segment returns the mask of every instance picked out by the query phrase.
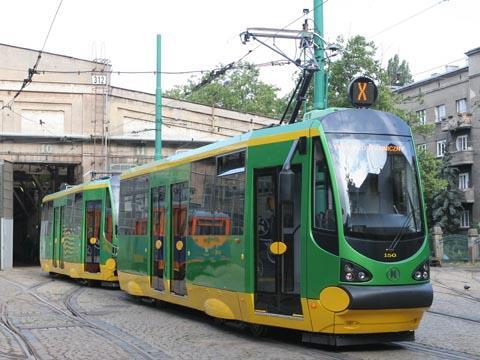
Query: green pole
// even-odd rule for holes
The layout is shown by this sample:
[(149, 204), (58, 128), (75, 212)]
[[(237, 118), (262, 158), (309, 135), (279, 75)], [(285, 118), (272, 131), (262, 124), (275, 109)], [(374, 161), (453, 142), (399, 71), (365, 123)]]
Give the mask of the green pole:
[(162, 123), (162, 101), (161, 78), (161, 35), (157, 33), (157, 56), (156, 79), (156, 97), (155, 120), (155, 152), (154, 159), (159, 161), (162, 157), (162, 137), (161, 133)]
[(320, 110), (327, 108), (327, 96), (326, 89), (327, 91), (326, 78), (324, 68), (324, 44), (322, 40), (324, 36), (323, 21), (323, 6), (324, 0), (314, 0), (314, 30), (322, 39), (317, 36), (316, 35), (314, 41), (316, 46), (315, 51), (315, 57), (319, 65), (319, 69), (314, 76), (314, 100), (313, 109)]

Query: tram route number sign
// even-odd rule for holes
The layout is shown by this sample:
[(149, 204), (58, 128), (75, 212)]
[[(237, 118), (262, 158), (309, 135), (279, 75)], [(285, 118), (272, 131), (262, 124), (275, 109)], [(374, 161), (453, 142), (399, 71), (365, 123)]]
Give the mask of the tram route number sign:
[(103, 74), (92, 74), (91, 77), (91, 83), (94, 85), (107, 85), (107, 75)]
[(365, 76), (355, 78), (350, 84), (349, 87), (349, 95), (350, 101), (354, 107), (359, 108), (367, 108), (373, 105), (377, 99), (378, 93), (378, 89), (374, 81), (370, 78)]

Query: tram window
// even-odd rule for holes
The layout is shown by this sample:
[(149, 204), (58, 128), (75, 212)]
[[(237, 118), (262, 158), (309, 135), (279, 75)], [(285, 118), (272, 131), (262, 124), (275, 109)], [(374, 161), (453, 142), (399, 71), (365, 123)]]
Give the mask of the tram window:
[(335, 209), (330, 178), (326, 161), (319, 138), (314, 138), (314, 189), (313, 193), (314, 197), (314, 207), (313, 222), (315, 228), (330, 231), (336, 231), (337, 227), (336, 224)]
[(113, 232), (112, 211), (112, 206), (110, 196), (108, 189), (106, 189), (106, 196), (105, 217), (105, 240), (111, 243), (113, 238)]
[(74, 197), (73, 210), (72, 223), (72, 227), (74, 234), (78, 237), (82, 236), (81, 235), (82, 220), (83, 214), (83, 193), (79, 192), (81, 193), (76, 193)]
[(242, 151), (234, 153), (220, 156), (217, 159), (217, 175), (222, 176), (236, 173), (240, 172), (244, 172), (245, 168), (245, 151)]
[(120, 217), (119, 231), (121, 235), (147, 235), (148, 203), (148, 178), (144, 176), (124, 181), (122, 183), (120, 194)]
[(53, 203), (54, 202), (50, 201), (48, 202), (43, 204), (42, 210), (41, 227), (41, 235), (44, 236), (50, 236), (52, 232), (53, 224)]
[[(243, 235), (243, 222), (245, 182), (245, 152), (240, 152), (219, 157), (203, 159), (192, 164), (191, 176), (189, 235)], [(228, 163), (226, 159), (232, 159), (232, 164)]]

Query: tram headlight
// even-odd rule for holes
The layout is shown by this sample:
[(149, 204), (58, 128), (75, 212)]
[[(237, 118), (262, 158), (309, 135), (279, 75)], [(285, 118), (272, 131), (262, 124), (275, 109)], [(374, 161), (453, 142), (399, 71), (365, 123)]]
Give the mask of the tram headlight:
[(417, 280), (422, 280), (422, 272), (419, 271), (415, 271), (414, 275), (414, 279)]
[(364, 268), (350, 261), (343, 259), (341, 261), (341, 269), (340, 280), (344, 282), (365, 282), (371, 280), (372, 276), (370, 272)]
[(417, 281), (424, 281), (429, 280), (429, 261), (427, 260), (417, 267), (412, 274), (413, 279)]

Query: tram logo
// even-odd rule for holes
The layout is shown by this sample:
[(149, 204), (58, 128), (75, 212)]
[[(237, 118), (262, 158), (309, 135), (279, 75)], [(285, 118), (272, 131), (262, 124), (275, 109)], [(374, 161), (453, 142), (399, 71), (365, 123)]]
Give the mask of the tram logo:
[(392, 281), (396, 281), (399, 280), (400, 276), (400, 271), (398, 268), (394, 267), (393, 267), (389, 269), (388, 270), (386, 274), (388, 279)]

